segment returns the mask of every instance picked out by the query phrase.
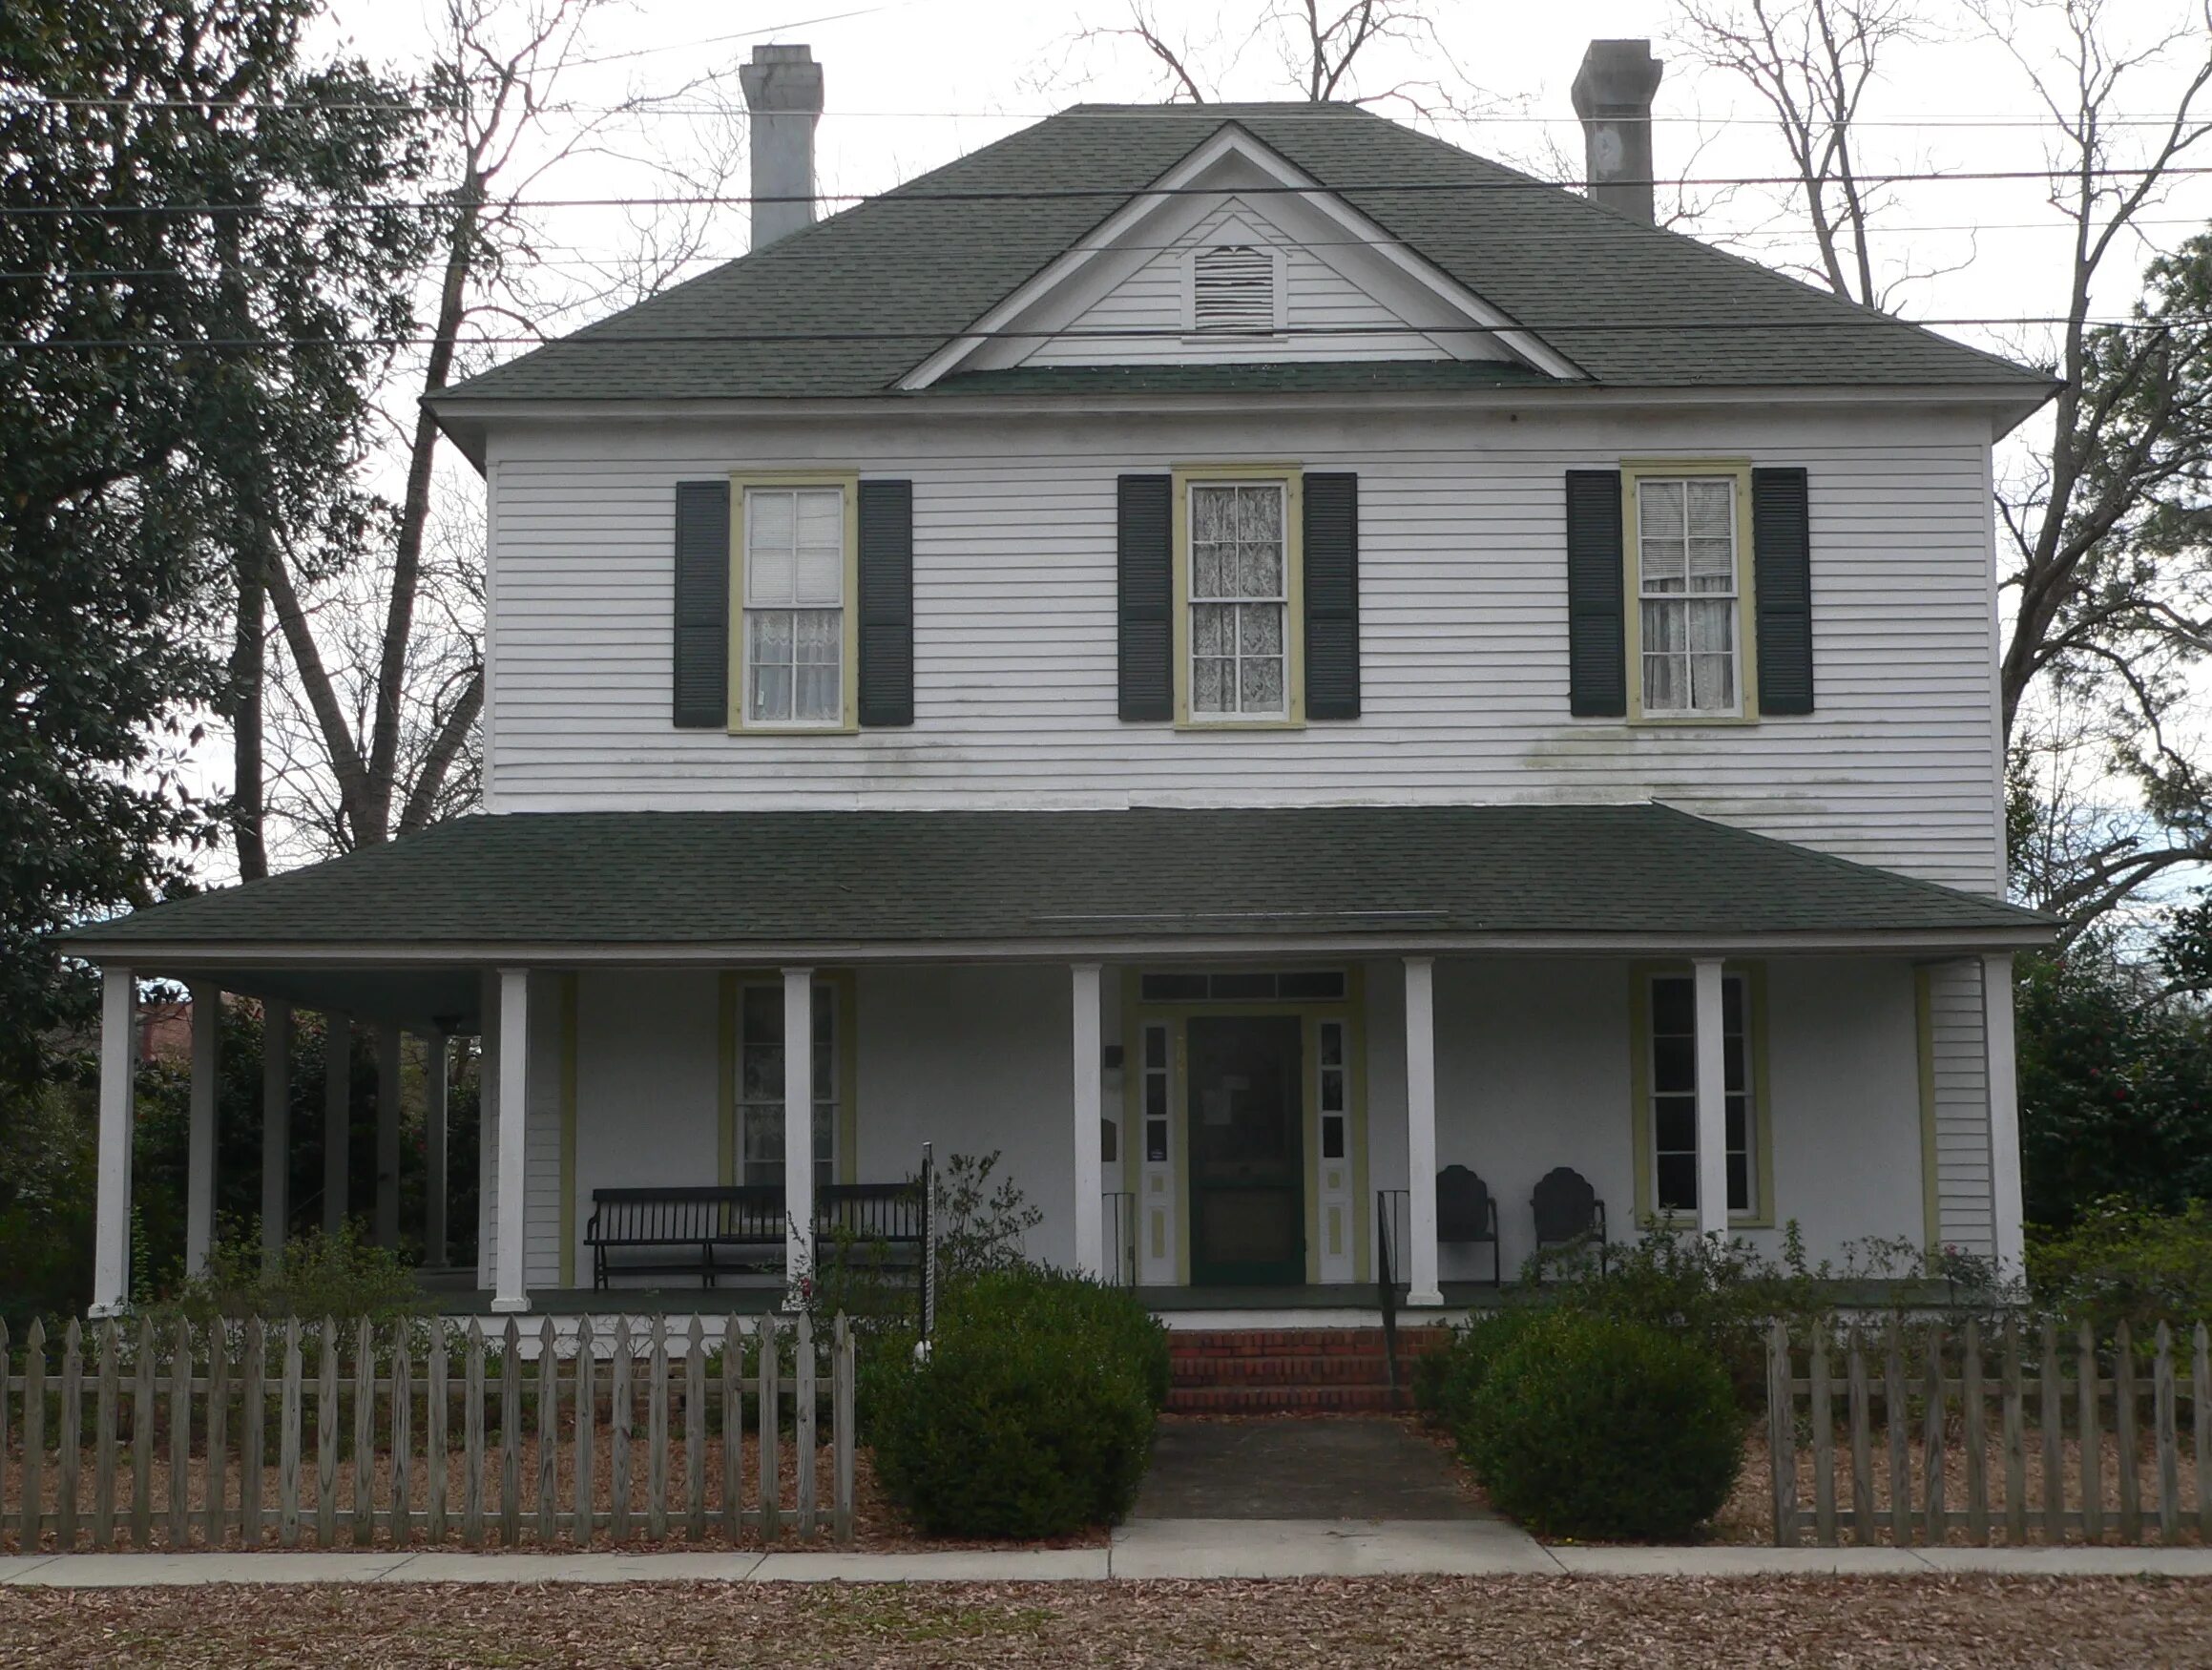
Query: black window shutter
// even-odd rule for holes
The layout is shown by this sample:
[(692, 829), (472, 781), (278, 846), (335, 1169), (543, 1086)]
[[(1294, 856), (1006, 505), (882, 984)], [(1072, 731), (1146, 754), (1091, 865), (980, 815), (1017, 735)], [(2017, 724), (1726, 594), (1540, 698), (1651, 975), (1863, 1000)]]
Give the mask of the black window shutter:
[(1304, 631), (1304, 713), (1311, 720), (1347, 720), (1361, 717), (1361, 697), (1358, 585), (1359, 511), (1356, 473), (1306, 473), (1303, 480), (1304, 513), (1303, 526)]
[(1627, 679), (1624, 618), (1621, 478), (1617, 470), (1571, 470), (1566, 473), (1566, 535), (1569, 604), (1571, 712), (1577, 717), (1625, 717)]
[(1815, 710), (1809, 562), (1809, 511), (1807, 471), (1802, 468), (1763, 468), (1752, 470), (1753, 546), (1759, 711), (1763, 715), (1805, 715)]
[(914, 720), (913, 674), (912, 483), (905, 480), (863, 480), (858, 487), (858, 723), (865, 727), (911, 725)]
[(728, 699), (731, 487), (727, 480), (678, 482), (675, 491), (675, 566), (672, 691), (674, 725), (683, 728), (726, 728), (729, 719)]
[(1172, 476), (1124, 474), (1117, 481), (1117, 596), (1118, 713), (1123, 720), (1164, 721), (1174, 719), (1172, 647)]

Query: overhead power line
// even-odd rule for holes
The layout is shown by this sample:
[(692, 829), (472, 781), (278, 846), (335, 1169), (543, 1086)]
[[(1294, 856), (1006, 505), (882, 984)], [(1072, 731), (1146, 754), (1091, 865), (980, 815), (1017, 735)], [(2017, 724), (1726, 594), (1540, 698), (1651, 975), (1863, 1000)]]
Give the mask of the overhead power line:
[[(1072, 201), (1118, 201), (1147, 197), (1390, 196), (1478, 195), (1489, 192), (1586, 190), (1594, 183), (1623, 184), (1635, 181), (1548, 180), (1518, 176), (1499, 179), (1338, 181), (1301, 185), (1154, 187), (1150, 185), (1012, 189), (890, 190), (881, 193), (828, 193), (770, 195), (682, 194), (667, 196), (501, 199), (495, 207), (546, 209), (745, 206), (896, 201), (903, 204)], [(0, 219), (80, 215), (89, 217), (308, 215), (320, 212), (382, 213), (397, 210), (451, 212), (460, 205), (449, 198), (315, 203), (54, 203), (0, 205)], [(1856, 177), (1861, 189), (1905, 183), (1978, 183), (2094, 179), (2180, 178), (2212, 175), (2212, 165), (2188, 166), (1957, 171), (1930, 170), (1867, 174)], [(1803, 186), (1796, 175), (1662, 177), (1651, 183), (1671, 187)]]

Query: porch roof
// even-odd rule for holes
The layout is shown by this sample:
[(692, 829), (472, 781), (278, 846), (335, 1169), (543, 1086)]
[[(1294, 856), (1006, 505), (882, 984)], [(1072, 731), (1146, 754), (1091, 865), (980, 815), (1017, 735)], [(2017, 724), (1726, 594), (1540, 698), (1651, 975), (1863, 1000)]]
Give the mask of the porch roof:
[(1599, 805), (1436, 805), (936, 811), (570, 812), (470, 816), (375, 849), (81, 928), (64, 941), (73, 954), (161, 965), (203, 958), (437, 963), (568, 950), (620, 956), (737, 954), (1043, 954), (1062, 950), (1280, 950), (1298, 942), (1406, 950), (1554, 944), (1559, 949), (1816, 947), (1994, 948), (2047, 940), (2052, 920), (2001, 902), (1837, 858), (1652, 804)]

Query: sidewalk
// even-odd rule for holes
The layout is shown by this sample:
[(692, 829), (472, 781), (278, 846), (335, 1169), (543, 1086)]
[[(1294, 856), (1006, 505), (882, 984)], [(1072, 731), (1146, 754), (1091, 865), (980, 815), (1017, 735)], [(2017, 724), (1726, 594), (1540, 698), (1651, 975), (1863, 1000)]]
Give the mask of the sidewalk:
[(852, 1554), (826, 1552), (476, 1554), (449, 1550), (66, 1555), (0, 1557), (0, 1586), (106, 1588), (207, 1584), (613, 1583), (642, 1581), (813, 1582), (1002, 1582), (1441, 1576), (1740, 1576), (1996, 1575), (2000, 1576), (2212, 1578), (2212, 1548), (1834, 1549), (1546, 1547), (1502, 1522), (1158, 1519), (1133, 1522), (1115, 1533), (1110, 1547), (1085, 1550)]

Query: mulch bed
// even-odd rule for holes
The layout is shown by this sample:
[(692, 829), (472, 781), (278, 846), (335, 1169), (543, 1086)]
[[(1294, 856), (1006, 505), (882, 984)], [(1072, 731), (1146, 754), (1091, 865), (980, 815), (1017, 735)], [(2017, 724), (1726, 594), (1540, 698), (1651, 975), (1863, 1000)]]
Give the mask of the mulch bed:
[(1416, 1665), (1619, 1670), (1717, 1670), (1771, 1665), (2127, 1667), (2212, 1665), (2212, 1584), (2085, 1579), (1619, 1579), (1535, 1578), (949, 1585), (912, 1587), (661, 1584), (607, 1586), (155, 1589), (70, 1592), (0, 1587), (0, 1665), (232, 1667), (256, 1664), (674, 1666), (756, 1662), (786, 1667), (1263, 1665), (1272, 1670), (1351, 1663), (1379, 1670)]

